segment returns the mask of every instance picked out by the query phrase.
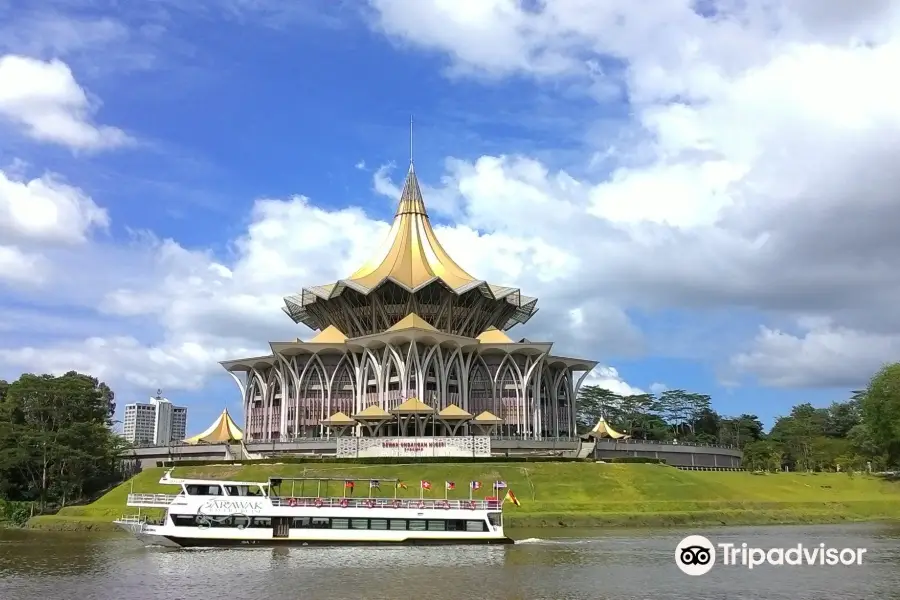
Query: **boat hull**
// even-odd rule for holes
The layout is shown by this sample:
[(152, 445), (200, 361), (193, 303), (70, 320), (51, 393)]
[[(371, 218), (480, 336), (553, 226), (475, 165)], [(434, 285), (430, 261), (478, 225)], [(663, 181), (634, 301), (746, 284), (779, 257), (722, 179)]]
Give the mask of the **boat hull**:
[(509, 538), (457, 539), (410, 538), (395, 541), (347, 540), (307, 540), (284, 538), (279, 538), (252, 540), (201, 538), (190, 538), (170, 536), (148, 536), (154, 538), (163, 538), (165, 542), (161, 541), (147, 542), (151, 545), (163, 545), (169, 547), (194, 548), (249, 547), (291, 547), (314, 546), (449, 546), (476, 545), (502, 545), (515, 544), (514, 540)]

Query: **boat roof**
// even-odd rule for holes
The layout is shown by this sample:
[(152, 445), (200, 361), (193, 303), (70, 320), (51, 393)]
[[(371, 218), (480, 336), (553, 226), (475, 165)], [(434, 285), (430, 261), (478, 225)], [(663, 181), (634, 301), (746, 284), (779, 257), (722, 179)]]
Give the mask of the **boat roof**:
[(215, 480), (184, 478), (174, 478), (170, 476), (171, 470), (165, 473), (158, 483), (164, 485), (221, 485), (244, 486), (255, 486), (266, 487), (271, 484), (268, 482), (253, 482), (225, 480)]
[(295, 478), (289, 477), (271, 477), (268, 484), (275, 485), (284, 482), (300, 482), (304, 481), (325, 482), (380, 482), (395, 483), (403, 481), (395, 478), (365, 478), (343, 477), (339, 478), (331, 477), (299, 477)]

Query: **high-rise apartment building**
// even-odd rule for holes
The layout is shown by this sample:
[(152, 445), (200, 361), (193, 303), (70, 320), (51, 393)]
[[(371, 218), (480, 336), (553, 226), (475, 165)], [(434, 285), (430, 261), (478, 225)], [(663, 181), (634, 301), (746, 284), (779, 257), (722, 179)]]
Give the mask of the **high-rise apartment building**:
[(151, 397), (149, 403), (133, 403), (125, 405), (123, 423), (123, 437), (130, 443), (138, 445), (164, 445), (183, 440), (186, 434), (187, 407), (174, 406), (168, 399), (161, 397), (161, 393), (159, 389), (156, 397)]

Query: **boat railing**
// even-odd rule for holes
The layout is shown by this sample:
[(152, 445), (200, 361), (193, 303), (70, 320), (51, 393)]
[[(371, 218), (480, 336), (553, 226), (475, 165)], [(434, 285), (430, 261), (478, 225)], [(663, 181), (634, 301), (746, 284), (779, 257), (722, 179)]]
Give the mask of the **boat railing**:
[(496, 500), (424, 499), (406, 498), (383, 498), (309, 497), (285, 497), (277, 496), (270, 498), (273, 505), (283, 507), (345, 508), (414, 509), (426, 509), (443, 510), (450, 509), (477, 510), (500, 509), (500, 502)]
[(127, 495), (127, 504), (132, 506), (153, 507), (159, 507), (164, 508), (174, 503), (179, 497), (183, 499), (185, 496), (174, 494), (132, 493)]
[[(431, 499), (399, 498), (357, 498), (335, 497), (290, 497), (275, 496), (268, 498), (275, 507), (320, 507), (429, 509), (443, 510), (450, 509), (478, 510), (499, 509), (501, 503), (497, 500)], [(128, 506), (143, 507), (166, 508), (173, 504), (186, 503), (184, 495), (165, 494), (133, 493), (128, 495), (127, 502)]]

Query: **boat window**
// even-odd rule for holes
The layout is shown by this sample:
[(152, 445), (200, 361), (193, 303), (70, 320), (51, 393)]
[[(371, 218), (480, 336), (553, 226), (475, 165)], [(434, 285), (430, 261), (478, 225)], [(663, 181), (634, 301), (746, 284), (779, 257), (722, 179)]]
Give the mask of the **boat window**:
[(446, 522), (442, 520), (429, 520), (427, 523), (427, 529), (430, 531), (446, 531)]
[(384, 530), (388, 529), (388, 523), (387, 519), (370, 519), (370, 529), (377, 530)]
[(466, 531), (466, 521), (462, 520), (447, 520), (447, 531)]
[(311, 520), (310, 527), (318, 529), (326, 529), (331, 527), (331, 521), (329, 518), (317, 517), (313, 517)]
[(252, 517), (251, 527), (258, 528), (272, 528), (271, 520), (269, 517)]
[(485, 525), (484, 521), (473, 521), (469, 520), (471, 521), (466, 521), (466, 531), (471, 532), (481, 532), (485, 531)]
[(224, 487), (226, 491), (229, 496), (249, 496), (249, 486), (240, 485), (242, 486), (234, 485), (226, 485)]
[(310, 528), (311, 518), (307, 517), (301, 518), (293, 518), (291, 526), (293, 528)]
[(488, 513), (488, 519), (491, 525), (495, 527), (499, 527), (502, 522), (501, 517), (501, 513), (497, 512)]
[(333, 518), (331, 521), (331, 525), (332, 529), (349, 529), (349, 519), (345, 518)]
[(351, 519), (351, 529), (368, 529), (368, 519)]
[(409, 520), (409, 530), (416, 531), (422, 531), (426, 530), (426, 521), (422, 520)]
[(407, 530), (407, 521), (404, 519), (390, 519), (390, 530)]
[(195, 525), (195, 517), (191, 515), (172, 515), (172, 521), (175, 526), (184, 527), (190, 527)]
[(216, 485), (198, 484), (189, 484), (185, 486), (188, 495), (197, 496), (216, 496), (223, 495), (220, 486)]

